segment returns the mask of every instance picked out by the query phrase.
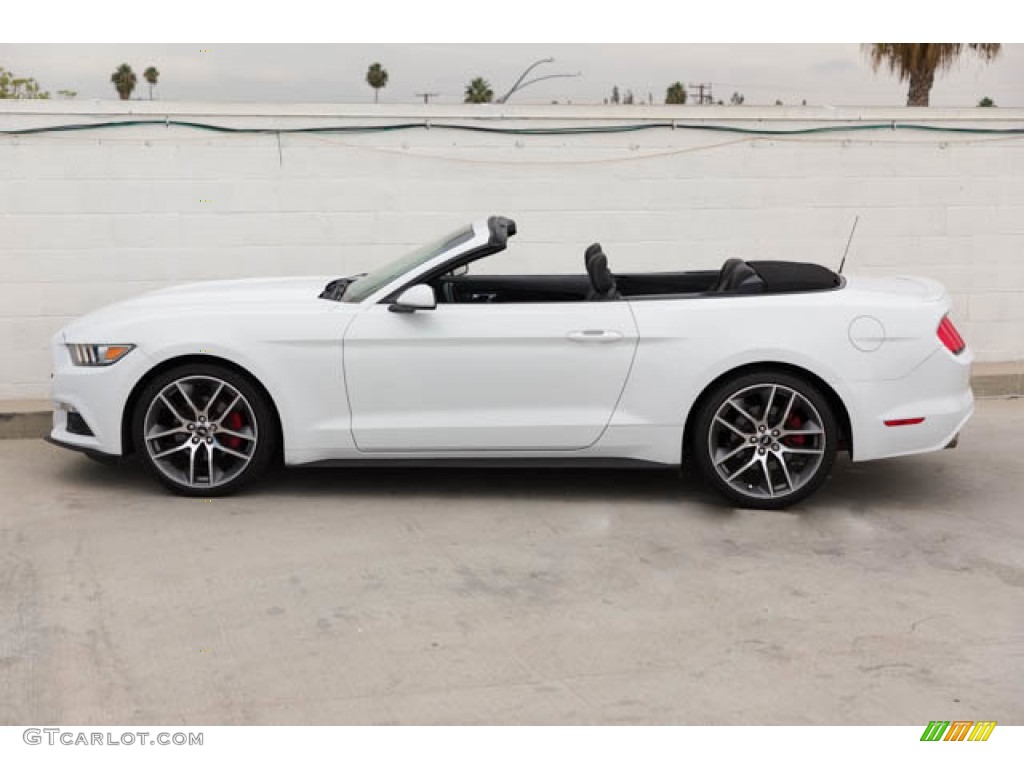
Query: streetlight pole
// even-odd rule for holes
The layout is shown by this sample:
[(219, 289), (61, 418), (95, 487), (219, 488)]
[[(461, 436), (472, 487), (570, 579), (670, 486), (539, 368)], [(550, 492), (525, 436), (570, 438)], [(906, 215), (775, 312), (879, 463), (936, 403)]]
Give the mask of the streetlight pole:
[(571, 74), (555, 74), (538, 77), (524, 82), (529, 73), (539, 65), (554, 62), (554, 58), (545, 58), (534, 62), (524, 71), (509, 90), (502, 96), (495, 101), (495, 103), (504, 104), (516, 92), (525, 88), (532, 84), (545, 80), (557, 78), (569, 78), (582, 76), (582, 72)]

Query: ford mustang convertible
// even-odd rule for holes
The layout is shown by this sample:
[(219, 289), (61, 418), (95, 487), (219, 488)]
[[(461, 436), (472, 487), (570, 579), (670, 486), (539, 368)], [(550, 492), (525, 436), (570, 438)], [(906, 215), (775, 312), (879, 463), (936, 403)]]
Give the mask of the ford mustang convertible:
[(277, 460), (289, 465), (374, 463), (696, 467), (710, 486), (739, 506), (780, 508), (807, 497), (824, 482), (840, 449), (859, 461), (927, 452), (954, 445), (974, 406), (969, 380), (972, 355), (949, 319), (950, 301), (942, 286), (926, 278), (847, 278), (817, 264), (729, 259), (720, 270), (614, 274), (600, 243), (586, 249), (579, 274), (490, 275), (472, 264), (505, 250), (517, 227), (509, 218), (494, 216), (445, 236), (369, 273), (342, 277), (252, 279), (208, 282), (164, 289), (106, 307), (69, 324), (52, 339), (54, 420), (50, 441), (105, 461), (137, 453), (156, 479), (180, 494), (217, 496), (242, 488)]

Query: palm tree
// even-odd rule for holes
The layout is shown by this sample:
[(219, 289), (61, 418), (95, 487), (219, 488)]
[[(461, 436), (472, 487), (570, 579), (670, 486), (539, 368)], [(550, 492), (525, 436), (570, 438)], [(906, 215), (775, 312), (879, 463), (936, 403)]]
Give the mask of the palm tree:
[(489, 103), (493, 101), (494, 95), (489, 83), (483, 77), (476, 77), (466, 86), (464, 103)]
[(149, 66), (143, 73), (144, 78), (149, 85), (149, 97), (152, 101), (153, 88), (157, 83), (160, 72), (153, 66)]
[(378, 100), (379, 90), (387, 85), (389, 76), (387, 71), (383, 68), (379, 62), (374, 62), (368, 69), (366, 76), (366, 81), (374, 90), (375, 104)]
[(985, 62), (995, 59), (1001, 51), (1001, 44), (995, 43), (878, 43), (863, 45), (876, 72), (883, 64), (902, 81), (909, 81), (907, 106), (929, 106), (929, 98), (936, 74), (948, 71), (959, 58), (965, 47)]
[(121, 100), (128, 100), (137, 83), (136, 75), (127, 63), (123, 63), (111, 76), (111, 82), (114, 84)]
[(665, 104), (685, 104), (687, 99), (687, 93), (685, 87), (682, 83), (677, 81), (669, 86), (666, 92)]

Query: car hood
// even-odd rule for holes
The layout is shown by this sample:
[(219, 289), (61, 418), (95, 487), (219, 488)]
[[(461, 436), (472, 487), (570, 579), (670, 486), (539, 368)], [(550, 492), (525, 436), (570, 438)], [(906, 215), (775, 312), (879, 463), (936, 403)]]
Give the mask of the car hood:
[(333, 278), (329, 276), (306, 276), (300, 277), (261, 278), (210, 281), (186, 284), (153, 291), (103, 307), (74, 321), (60, 331), (67, 340), (85, 339), (91, 341), (121, 326), (133, 325), (142, 318), (172, 315), (184, 310), (194, 315), (200, 310), (215, 316), (236, 309), (241, 312), (250, 307), (266, 310), (317, 308), (322, 304), (337, 308), (347, 306), (336, 302), (330, 302), (317, 298), (327, 284)]
[(224, 304), (244, 304), (254, 302), (272, 302), (314, 300), (332, 278), (327, 276), (306, 276), (299, 277), (256, 278), (197, 282), (156, 290), (121, 303), (151, 306), (172, 304), (190, 306), (213, 303)]

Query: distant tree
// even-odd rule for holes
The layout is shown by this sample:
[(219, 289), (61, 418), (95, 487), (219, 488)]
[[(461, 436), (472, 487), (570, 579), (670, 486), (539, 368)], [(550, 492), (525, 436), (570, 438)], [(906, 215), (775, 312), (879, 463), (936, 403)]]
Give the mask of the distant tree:
[(493, 101), (494, 95), (490, 85), (483, 77), (476, 77), (466, 86), (464, 103), (489, 103)]
[(4, 68), (0, 67), (0, 99), (46, 99), (50, 98), (49, 92), (42, 90), (35, 78), (25, 77), (16, 77)]
[(776, 99), (774, 105), (777, 106), (783, 106), (783, 104), (782, 100), (778, 99)]
[(738, 92), (734, 92), (730, 98), (730, 104), (735, 105), (742, 105), (745, 100), (745, 96)]
[(57, 91), (57, 93), (61, 98), (66, 99), (74, 99), (77, 95), (77, 91), (73, 90), (62, 89)]
[(154, 66), (150, 66), (144, 71), (143, 75), (149, 86), (149, 97), (151, 101), (153, 97), (153, 88), (157, 83), (160, 73)]
[(622, 101), (623, 105), (634, 105), (634, 96), (631, 90), (627, 89)]
[(387, 70), (384, 69), (379, 62), (374, 62), (368, 69), (366, 76), (366, 81), (374, 91), (375, 104), (378, 102), (379, 90), (387, 85), (389, 77)]
[(806, 99), (802, 99), (801, 106), (807, 106), (807, 101)]
[(977, 106), (980, 107), (994, 107), (996, 106), (995, 102), (991, 98), (986, 96), (980, 100)]
[(128, 100), (137, 83), (137, 78), (131, 67), (127, 63), (123, 63), (111, 76), (111, 81), (118, 93), (121, 100)]
[(612, 90), (611, 101), (612, 104), (620, 104), (621, 99), (620, 98), (620, 93), (617, 85), (615, 85)]
[(687, 92), (685, 87), (681, 82), (677, 81), (669, 86), (666, 91), (665, 104), (685, 104), (687, 100)]
[(875, 72), (884, 65), (902, 81), (909, 81), (907, 106), (929, 106), (930, 94), (936, 74), (948, 71), (966, 49), (974, 53), (984, 62), (988, 62), (1000, 55), (1001, 43), (877, 43), (863, 45)]

